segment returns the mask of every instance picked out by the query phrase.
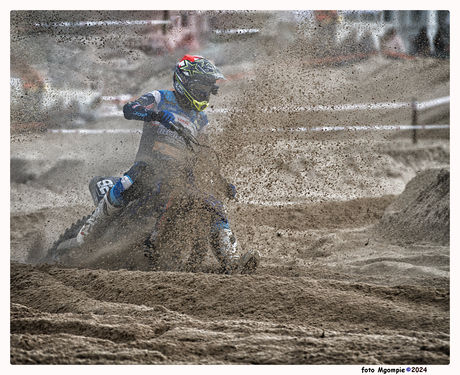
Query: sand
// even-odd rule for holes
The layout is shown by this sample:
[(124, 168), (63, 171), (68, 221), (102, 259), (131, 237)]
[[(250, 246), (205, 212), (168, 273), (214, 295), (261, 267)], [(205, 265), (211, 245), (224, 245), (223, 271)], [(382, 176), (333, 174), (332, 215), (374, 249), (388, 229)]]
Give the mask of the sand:
[[(246, 73), (223, 84), (213, 107), (227, 109), (225, 113), (210, 112), (211, 134), (221, 158), (223, 174), (237, 185), (238, 201), (227, 202), (231, 223), (243, 251), (252, 248), (261, 252), (261, 265), (253, 275), (223, 275), (212, 273), (160, 272), (93, 267), (69, 268), (40, 263), (43, 255), (64, 229), (93, 209), (87, 183), (96, 174), (118, 175), (129, 168), (136, 152), (139, 134), (58, 134), (30, 132), (11, 133), (10, 232), (10, 360), (12, 364), (298, 364), (408, 365), (443, 365), (451, 363), (450, 348), (450, 143), (448, 130), (419, 131), (418, 143), (413, 144), (411, 131), (270, 132), (272, 128), (307, 126), (410, 124), (410, 109), (365, 111), (321, 112), (295, 111), (296, 106), (355, 103), (404, 102), (416, 97), (425, 100), (449, 95), (449, 61), (422, 59), (411, 61), (387, 60), (378, 56), (349, 65), (310, 67), (290, 56), (261, 70), (261, 60), (221, 66), (224, 74)], [(95, 129), (141, 127), (122, 118), (101, 118), (85, 126)], [(420, 119), (421, 123), (449, 123), (449, 107), (436, 108)], [(275, 106), (289, 109), (270, 113), (259, 110)], [(152, 76), (149, 90), (158, 88)]]

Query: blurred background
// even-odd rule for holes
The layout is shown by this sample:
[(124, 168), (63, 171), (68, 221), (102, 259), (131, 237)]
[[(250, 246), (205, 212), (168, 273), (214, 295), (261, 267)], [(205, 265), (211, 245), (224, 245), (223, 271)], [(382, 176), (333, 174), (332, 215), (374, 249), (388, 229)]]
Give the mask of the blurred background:
[(315, 11), (202, 11), (159, 10), (155, 11), (11, 11), (10, 16), (11, 23), (10, 78), (11, 129), (15, 131), (41, 130), (59, 127), (83, 127), (103, 117), (119, 115), (122, 105), (130, 99), (153, 89), (172, 88), (172, 67), (186, 53), (198, 53), (210, 59), (232, 79), (251, 75), (253, 64), (258, 61), (276, 61), (291, 65), (301, 63), (303, 67), (334, 66), (345, 66), (377, 56), (387, 59), (407, 60), (416, 59), (450, 59), (450, 11), (420, 10), (390, 11), (386, 10), (360, 11), (321, 10)]

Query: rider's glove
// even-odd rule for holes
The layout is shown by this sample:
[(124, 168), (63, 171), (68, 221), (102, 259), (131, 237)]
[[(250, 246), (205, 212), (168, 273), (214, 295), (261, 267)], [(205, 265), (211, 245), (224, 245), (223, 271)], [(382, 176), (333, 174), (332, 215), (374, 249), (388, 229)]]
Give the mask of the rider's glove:
[(236, 188), (233, 184), (229, 183), (228, 183), (227, 187), (226, 196), (230, 199), (235, 198), (236, 196)]
[(167, 111), (160, 111), (158, 112), (153, 112), (151, 118), (152, 116), (152, 120), (157, 121), (158, 121), (162, 124), (168, 129), (172, 128), (171, 127), (170, 122), (174, 122), (175, 121), (175, 117), (171, 112)]

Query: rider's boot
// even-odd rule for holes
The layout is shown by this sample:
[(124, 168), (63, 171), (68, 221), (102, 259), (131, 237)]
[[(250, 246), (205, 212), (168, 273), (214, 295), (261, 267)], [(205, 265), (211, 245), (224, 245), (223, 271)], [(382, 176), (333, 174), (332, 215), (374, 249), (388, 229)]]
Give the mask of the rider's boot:
[(260, 255), (258, 251), (254, 250), (249, 251), (241, 257), (237, 255), (237, 242), (235, 237), (228, 225), (220, 228), (220, 230), (213, 231), (211, 235), (211, 245), (214, 254), (222, 266), (222, 271), (227, 274), (234, 274), (239, 273), (244, 274), (251, 273), (255, 271), (260, 262)]
[(242, 256), (239, 260), (239, 265), (238, 269), (239, 273), (244, 274), (249, 274), (255, 272), (260, 262), (260, 253), (256, 250), (250, 250)]
[(103, 197), (94, 211), (80, 230), (77, 236), (77, 241), (80, 246), (90, 237), (92, 233), (96, 232), (98, 228), (102, 227), (107, 221), (111, 217), (115, 215), (121, 208), (113, 205), (110, 201), (107, 194)]

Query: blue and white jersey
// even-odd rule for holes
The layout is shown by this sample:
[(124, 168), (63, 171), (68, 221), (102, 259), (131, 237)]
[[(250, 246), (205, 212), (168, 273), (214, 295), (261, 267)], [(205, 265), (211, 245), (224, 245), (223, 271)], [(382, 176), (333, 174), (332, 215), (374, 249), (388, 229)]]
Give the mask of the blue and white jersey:
[(125, 119), (144, 120), (143, 130), (137, 155), (135, 161), (143, 161), (149, 164), (155, 163), (155, 159), (167, 159), (172, 160), (183, 159), (188, 153), (186, 145), (183, 139), (174, 130), (169, 130), (159, 122), (151, 120), (152, 112), (165, 110), (173, 113), (177, 121), (190, 130), (195, 137), (204, 132), (208, 121), (206, 114), (192, 110), (188, 111), (184, 111), (179, 105), (173, 92), (168, 90), (163, 90), (159, 91), (153, 91), (143, 95), (139, 99), (127, 103), (123, 108)]

